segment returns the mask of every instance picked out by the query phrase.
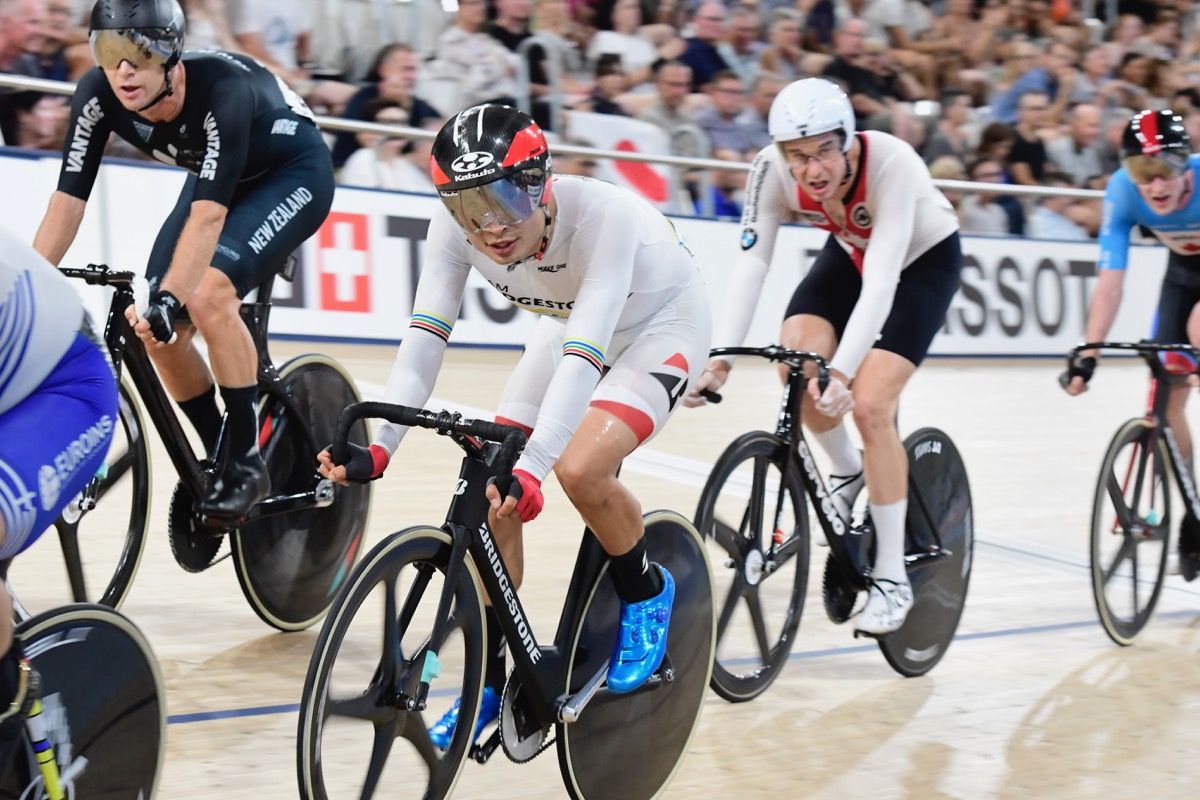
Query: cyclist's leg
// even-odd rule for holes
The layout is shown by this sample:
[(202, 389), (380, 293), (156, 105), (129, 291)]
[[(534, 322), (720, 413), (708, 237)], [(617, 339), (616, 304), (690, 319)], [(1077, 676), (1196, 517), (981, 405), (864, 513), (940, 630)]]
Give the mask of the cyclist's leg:
[(896, 426), (899, 396), (927, 352), (960, 285), (962, 264), (961, 245), (955, 233), (920, 256), (901, 273), (891, 309), (876, 344), (864, 360), (856, 377), (854, 419), (863, 439), (865, 470), (877, 548), (868, 603), (856, 622), (856, 631), (873, 634), (887, 633), (901, 627), (913, 601), (904, 561), (908, 489), (908, 460)]
[(610, 348), (610, 368), (597, 387), (585, 416), (553, 468), (563, 489), (610, 557), (609, 573), (621, 605), (621, 624), (608, 675), (609, 689), (628, 692), (641, 684), (660, 666), (665, 651), (674, 587), (672, 576), (660, 566), (650, 567), (647, 556), (641, 505), (616, 476), (621, 463), (636, 447), (652, 438), (667, 423), (688, 388), (700, 375), (706, 361), (710, 334), (709, 308), (698, 288), (677, 299), (670, 310), (670, 319), (652, 320), (647, 327), (615, 337)]
[[(0, 417), (0, 559), (10, 559), (26, 549), (50, 526), (70, 500), (84, 488), (104, 461), (117, 419), (117, 395), (115, 379), (103, 353), (81, 333), (53, 371), (34, 392)], [(14, 741), (36, 690), (35, 679), (13, 638), (11, 597), (0, 589), (0, 765), (7, 763), (12, 748), (4, 746)]]

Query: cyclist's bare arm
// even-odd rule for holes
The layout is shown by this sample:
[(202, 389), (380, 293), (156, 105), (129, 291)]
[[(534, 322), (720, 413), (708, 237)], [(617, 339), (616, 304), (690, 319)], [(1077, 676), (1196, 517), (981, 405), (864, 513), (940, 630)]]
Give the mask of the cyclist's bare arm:
[(34, 238), (33, 247), (52, 264), (58, 266), (76, 237), (86, 209), (86, 201), (60, 191), (55, 191), (52, 195), (45, 215)]
[[(1102, 340), (1108, 335), (1122, 301), (1125, 270), (1100, 270), (1085, 328), (1085, 341), (1093, 342)], [(1098, 355), (1098, 351), (1085, 351), (1080, 355), (1094, 357)]]
[(181, 233), (169, 268), (162, 281), (161, 290), (170, 292), (183, 303), (197, 288), (213, 258), (227, 214), (227, 208), (219, 203), (208, 200), (197, 200), (191, 204), (189, 217)]

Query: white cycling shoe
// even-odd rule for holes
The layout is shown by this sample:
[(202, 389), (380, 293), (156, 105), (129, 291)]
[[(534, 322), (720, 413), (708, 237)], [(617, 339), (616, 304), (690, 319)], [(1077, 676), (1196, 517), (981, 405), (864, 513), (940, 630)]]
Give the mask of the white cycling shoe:
[(856, 618), (855, 633), (876, 636), (893, 632), (902, 626), (914, 602), (911, 586), (908, 582), (900, 583), (884, 579), (875, 579), (870, 582), (867, 604)]
[[(829, 475), (830, 498), (835, 510), (844, 521), (848, 527), (853, 524), (851, 518), (854, 505), (865, 484), (864, 472), (860, 470), (857, 474), (849, 476)], [(827, 547), (828, 543), (824, 536), (815, 537), (818, 546)]]

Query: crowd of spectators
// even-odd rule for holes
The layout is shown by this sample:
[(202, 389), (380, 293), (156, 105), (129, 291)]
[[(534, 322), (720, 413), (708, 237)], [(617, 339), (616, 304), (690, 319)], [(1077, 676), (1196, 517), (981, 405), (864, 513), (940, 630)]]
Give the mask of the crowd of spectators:
[[(1004, 192), (1004, 184), (1101, 189), (1119, 164), (1117, 147), (1124, 122), (1136, 110), (1173, 108), (1196, 138), (1200, 122), (1200, 4), (1186, 0), (991, 0), (645, 0), (461, 0), (422, 6), (447, 12), (437, 41), (386, 45), (365, 75), (348, 74), (337, 64), (312, 64), (313, 40), (321, 35), (308, 17), (317, 0), (182, 0), (189, 20), (188, 49), (220, 48), (249, 54), (265, 64), (321, 114), (434, 129), (460, 108), (486, 100), (526, 105), (555, 141), (587, 145), (586, 132), (567, 130), (565, 109), (628, 117), (662, 128), (674, 154), (747, 162), (768, 142), (767, 114), (775, 94), (794, 79), (819, 75), (840, 83), (850, 96), (860, 128), (886, 131), (905, 139), (922, 154), (936, 178), (996, 183), (995, 193), (947, 191), (967, 233), (1056, 238), (1094, 238), (1100, 222), (1099, 202), (1066, 197), (1020, 198)], [(85, 27), (92, 0), (0, 0), (0, 72), (72, 81), (91, 66)], [(418, 191), (431, 189), (423, 168), (428, 142), (346, 133), (328, 136), (343, 182)], [(8, 146), (57, 149), (65, 127), (66, 103), (56, 96), (10, 92), (0, 96), (0, 135)], [(743, 171), (710, 170), (711, 204), (721, 216), (736, 216), (741, 208)], [(595, 159), (562, 158), (560, 170), (591, 173)]]

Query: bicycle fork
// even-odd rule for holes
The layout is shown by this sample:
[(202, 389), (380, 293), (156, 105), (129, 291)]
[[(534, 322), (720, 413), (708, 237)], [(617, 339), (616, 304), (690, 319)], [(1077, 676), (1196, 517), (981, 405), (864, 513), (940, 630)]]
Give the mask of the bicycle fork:
[(41, 773), (46, 797), (50, 800), (65, 800), (65, 794), (62, 788), (56, 757), (48, 736), (45, 721), (42, 717), (43, 706), (40, 698), (35, 701), (31, 712), (25, 723), (27, 732)]

